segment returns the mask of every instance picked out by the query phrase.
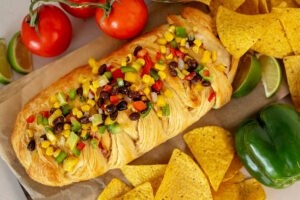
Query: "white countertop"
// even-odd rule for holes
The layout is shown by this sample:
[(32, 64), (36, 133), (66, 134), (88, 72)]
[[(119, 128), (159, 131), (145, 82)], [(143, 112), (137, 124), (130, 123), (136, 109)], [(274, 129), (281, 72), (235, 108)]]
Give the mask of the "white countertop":
[[(94, 18), (92, 18), (85, 20), (75, 18), (70, 16), (73, 28), (73, 37), (72, 42), (66, 52), (61, 55), (57, 57), (51, 58), (44, 58), (36, 56), (33, 56), (33, 66), (35, 70), (54, 60), (59, 58), (89, 42), (95, 39), (102, 34), (103, 34), (95, 22)], [(8, 42), (14, 33), (20, 30), (22, 21), (24, 17), (28, 12), (28, 9), (30, 2), (29, 0), (1, 0), (0, 7), (0, 37), (6, 38), (6, 42)], [(6, 165), (2, 159), (0, 159), (0, 199), (11, 200), (15, 200), (26, 199), (26, 198), (22, 190), (15, 177)], [(277, 190), (268, 188), (266, 187), (267, 199), (274, 200), (293, 200), (300, 199), (300, 182), (299, 182), (286, 189)], [(23, 76), (14, 72), (14, 78), (16, 79)], [(149, 4), (150, 0), (144, 0)]]

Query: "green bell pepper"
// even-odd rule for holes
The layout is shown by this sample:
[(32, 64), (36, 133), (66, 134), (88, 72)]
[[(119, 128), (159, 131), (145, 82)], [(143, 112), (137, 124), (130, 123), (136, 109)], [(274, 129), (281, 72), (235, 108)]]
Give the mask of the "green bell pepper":
[(263, 184), (270, 187), (279, 188), (285, 188), (300, 179), (300, 115), (290, 106), (282, 104), (271, 104), (265, 108), (260, 112), (258, 120), (250, 119), (241, 124), (235, 135), (235, 144), (237, 152), (246, 169), (247, 169), (250, 174)]

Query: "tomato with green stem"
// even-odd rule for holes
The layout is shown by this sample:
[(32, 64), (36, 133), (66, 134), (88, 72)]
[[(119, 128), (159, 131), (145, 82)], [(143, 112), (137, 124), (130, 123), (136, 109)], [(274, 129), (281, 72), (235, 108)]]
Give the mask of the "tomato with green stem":
[[(70, 14), (75, 17), (82, 18), (88, 18), (94, 16), (96, 8), (92, 6), (76, 7), (69, 6), (69, 5), (63, 2), (60, 2), (61, 7)], [(66, 0), (66, 1), (78, 4), (87, 3), (95, 3), (98, 1), (96, 0)]]

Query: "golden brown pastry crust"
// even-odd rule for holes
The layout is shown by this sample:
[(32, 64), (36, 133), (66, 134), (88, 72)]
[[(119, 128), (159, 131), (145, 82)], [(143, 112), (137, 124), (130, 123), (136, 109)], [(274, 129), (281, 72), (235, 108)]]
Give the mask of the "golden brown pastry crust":
[[(237, 60), (232, 60), (229, 54), (223, 50), (221, 44), (214, 35), (214, 26), (210, 17), (204, 14), (199, 10), (191, 8), (186, 8), (182, 11), (184, 18), (180, 18), (172, 16), (168, 16), (168, 21), (185, 27), (189, 30), (195, 26), (209, 34), (202, 37), (209, 37), (209, 41), (213, 41), (209, 48), (213, 48), (215, 44), (216, 51), (220, 51), (220, 56), (227, 60), (224, 64), (231, 68), (226, 74), (217, 71), (214, 65), (209, 66), (215, 75), (212, 80), (212, 87), (207, 87), (200, 92), (196, 92), (191, 88), (185, 85), (177, 78), (172, 77), (168, 74), (165, 82), (165, 86), (172, 90), (175, 95), (172, 99), (167, 99), (167, 102), (170, 106), (170, 116), (159, 119), (154, 108), (147, 117), (136, 121), (130, 121), (126, 112), (120, 112), (117, 121), (123, 127), (123, 132), (112, 135), (112, 141), (111, 154), (108, 160), (104, 157), (99, 149), (93, 149), (88, 143), (82, 151), (79, 162), (73, 172), (65, 172), (59, 164), (51, 157), (46, 156), (41, 147), (37, 145), (36, 150), (32, 152), (27, 150), (25, 133), (26, 125), (26, 118), (32, 114), (36, 114), (43, 110), (48, 110), (51, 108), (48, 102), (50, 97), (60, 91), (66, 92), (71, 88), (75, 88), (79, 87), (78, 78), (81, 76), (96, 78), (91, 72), (91, 68), (87, 65), (79, 67), (74, 70), (57, 81), (34, 97), (26, 104), (18, 115), (15, 126), (12, 133), (11, 142), (18, 158), (30, 177), (36, 181), (49, 186), (61, 186), (84, 180), (88, 180), (104, 173), (110, 169), (117, 168), (122, 166), (176, 135), (195, 122), (212, 108), (219, 108), (230, 100), (232, 90), (231, 83), (236, 71), (237, 65)], [(101, 65), (103, 63), (119, 64), (128, 53), (132, 52), (137, 45), (146, 47), (153, 60), (156, 52), (159, 51), (159, 46), (153, 42), (167, 29), (168, 25), (163, 25), (150, 32), (141, 36), (100, 60)], [(207, 99), (213, 90), (216, 91), (216, 97), (210, 103)], [(194, 56), (195, 59), (199, 58), (200, 54)]]

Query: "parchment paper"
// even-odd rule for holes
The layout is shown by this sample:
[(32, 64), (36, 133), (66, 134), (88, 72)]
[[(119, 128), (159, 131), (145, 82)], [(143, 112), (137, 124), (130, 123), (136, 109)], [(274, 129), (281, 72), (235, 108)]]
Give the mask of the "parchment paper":
[[(17, 177), (19, 181), (28, 192), (33, 199), (41, 199), (70, 200), (78, 199), (82, 200), (89, 199), (95, 199), (101, 192), (105, 186), (110, 181), (112, 177), (117, 177), (125, 180), (119, 170), (112, 170), (105, 174), (92, 180), (73, 184), (65, 187), (49, 187), (38, 183), (30, 179), (16, 157), (10, 142), (10, 136), (18, 113), (26, 102), (59, 78), (78, 66), (86, 64), (89, 57), (93, 57), (98, 59), (106, 55), (119, 47), (127, 41), (114, 40), (107, 36), (103, 36), (90, 43), (60, 59), (37, 70), (3, 88), (0, 88), (0, 155)], [(266, 99), (261, 83), (250, 95), (243, 98), (233, 100), (222, 108), (218, 110), (212, 110), (200, 120), (183, 132), (185, 132), (193, 128), (206, 125), (218, 125), (233, 131), (236, 126), (243, 120), (252, 115), (269, 103), (277, 101), (287, 95), (288, 91), (286, 81), (284, 80), (280, 90), (272, 99)], [(176, 147), (190, 154), (183, 140), (181, 134), (159, 146), (133, 162), (135, 164), (142, 164), (167, 163), (172, 151)], [(208, 9), (202, 4), (197, 3), (187, 4), (166, 4), (152, 3), (149, 7), (149, 19), (145, 31), (151, 30), (153, 28), (166, 22), (165, 18), (167, 14), (179, 14), (181, 9), (187, 5), (200, 8), (205, 11)]]

